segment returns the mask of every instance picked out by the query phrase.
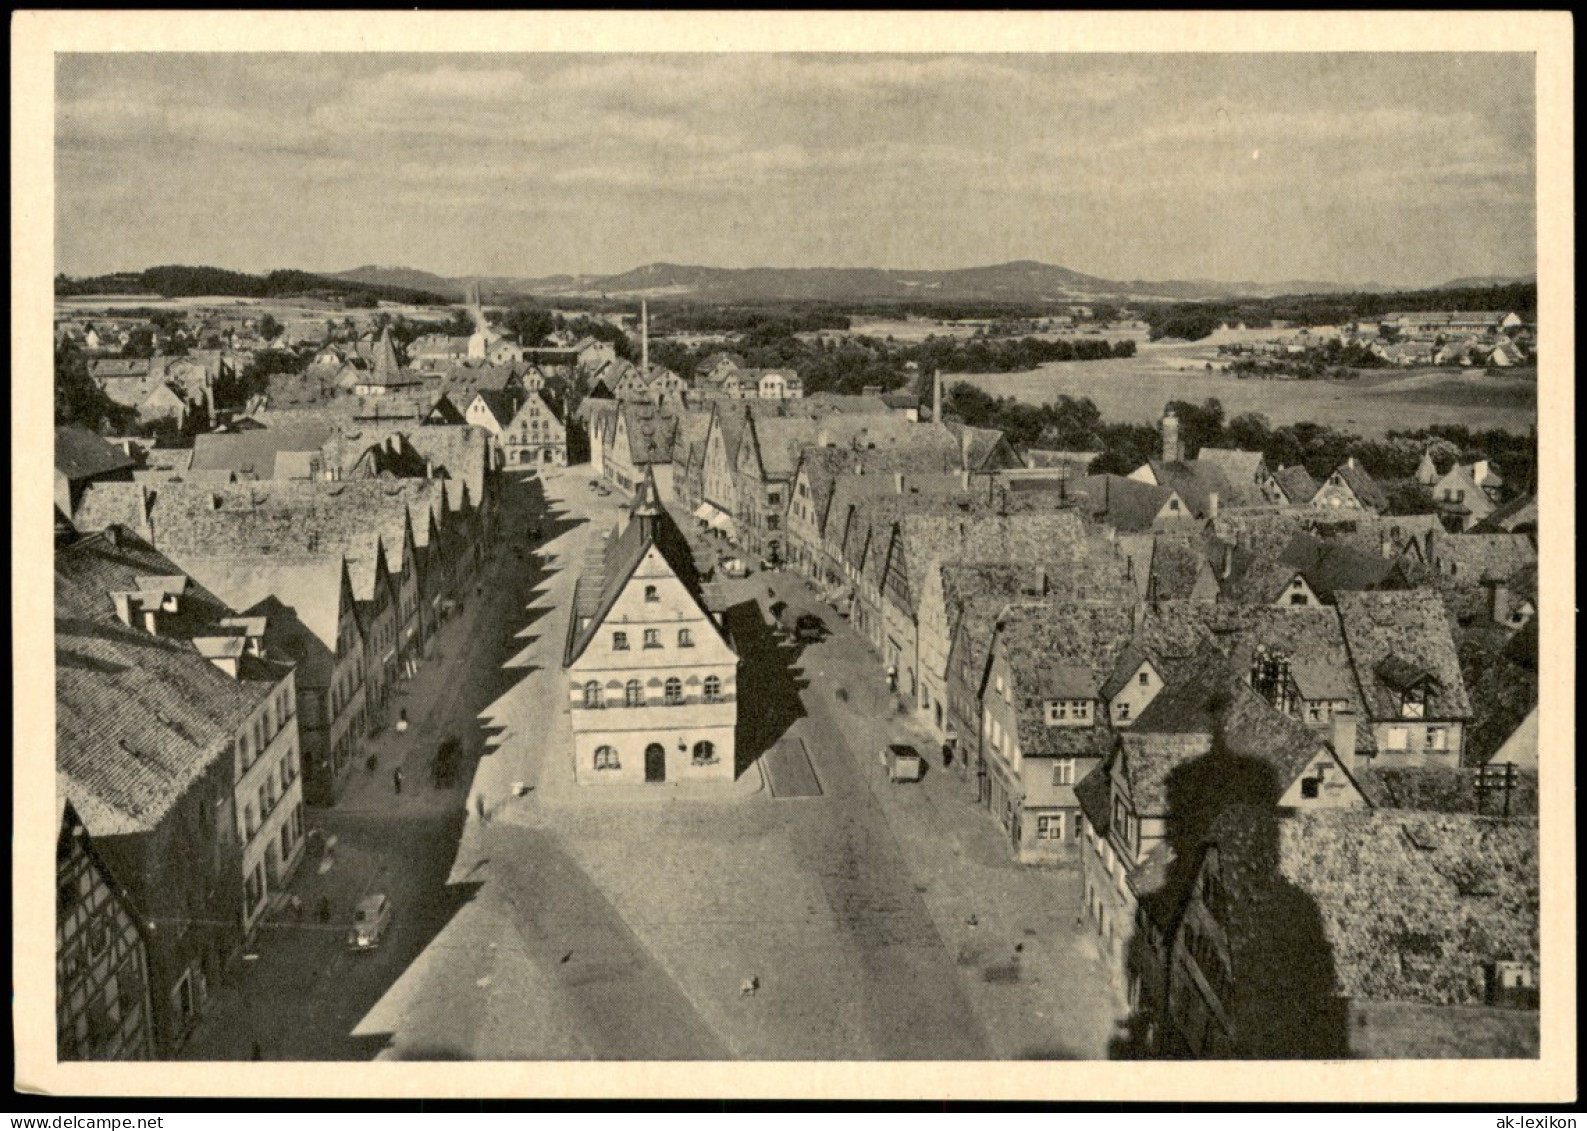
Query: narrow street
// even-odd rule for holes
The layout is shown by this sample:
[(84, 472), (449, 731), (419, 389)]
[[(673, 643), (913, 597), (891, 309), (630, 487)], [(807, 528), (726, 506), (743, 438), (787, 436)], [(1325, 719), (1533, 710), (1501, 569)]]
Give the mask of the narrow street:
[[(413, 725), (406, 735), (383, 734), (376, 773), (356, 768), (343, 801), (313, 818), (337, 842), (328, 874), (306, 861), (296, 886), (311, 910), (323, 889), (333, 896), (332, 923), (273, 923), (260, 938), (259, 957), (213, 1004), (187, 1055), (245, 1059), (254, 1040), (268, 1059), (1063, 1059), (1103, 1056), (1116, 1013), (1082, 922), (1076, 870), (1019, 868), (961, 776), (935, 762), (921, 783), (889, 785), (876, 757), (885, 741), (916, 741), (924, 752), (934, 749), (896, 709), (876, 662), (853, 631), (793, 577), (764, 573), (724, 584), (728, 624), (742, 655), (741, 775), (733, 785), (581, 788), (572, 784), (567, 698), (559, 661), (574, 573), (587, 541), (612, 527), (621, 498), (594, 493), (579, 468), (508, 486), (502, 525), (506, 548), (470, 609), (450, 626), (403, 698)], [(377, 954), (347, 954), (341, 940), (353, 902), (366, 891), (384, 891), (396, 905), (395, 927)], [(455, 789), (434, 790), (423, 770), (434, 745), (453, 732), (464, 740), (472, 770)], [(823, 617), (825, 639), (800, 649), (775, 637), (767, 607), (779, 599)], [(532, 510), (543, 513), (544, 544), (520, 560), (510, 549)], [(399, 798), (390, 775), (400, 761), (407, 777)], [(771, 779), (756, 758), (775, 746)]]

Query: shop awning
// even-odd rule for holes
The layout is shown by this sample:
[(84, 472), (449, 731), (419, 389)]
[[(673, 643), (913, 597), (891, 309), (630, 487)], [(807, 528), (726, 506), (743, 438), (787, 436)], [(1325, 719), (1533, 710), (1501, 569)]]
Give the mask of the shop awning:
[(705, 521), (709, 521), (716, 509), (710, 503), (703, 503), (693, 511), (693, 517)]
[(720, 530), (730, 538), (736, 537), (736, 525), (731, 517), (718, 510), (709, 520), (709, 524), (712, 528)]

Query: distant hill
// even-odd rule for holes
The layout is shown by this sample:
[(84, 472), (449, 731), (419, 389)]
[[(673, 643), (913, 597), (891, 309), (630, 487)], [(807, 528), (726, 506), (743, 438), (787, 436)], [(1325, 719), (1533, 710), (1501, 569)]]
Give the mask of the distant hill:
[(1484, 276), (1462, 277), (1439, 285), (1429, 289), (1438, 290), (1466, 289), (1519, 286), (1536, 283), (1535, 273), (1522, 276)]
[(210, 267), (173, 265), (149, 268), (143, 271), (77, 279), (59, 275), (54, 283), (56, 296), (91, 294), (156, 294), (164, 297), (231, 296), (266, 298), (291, 298), (314, 297), (372, 304), (378, 300), (417, 305), (441, 305), (450, 299), (430, 289), (378, 284), (312, 274), (295, 270), (277, 270), (261, 276)]

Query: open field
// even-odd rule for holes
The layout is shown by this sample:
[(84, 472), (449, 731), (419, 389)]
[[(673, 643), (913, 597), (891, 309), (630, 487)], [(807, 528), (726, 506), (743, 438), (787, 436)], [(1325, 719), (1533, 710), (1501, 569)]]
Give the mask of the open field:
[(1463, 424), (1473, 428), (1501, 428), (1522, 434), (1537, 422), (1536, 374), (1490, 376), (1480, 370), (1444, 369), (1365, 371), (1349, 382), (1242, 379), (1218, 369), (1217, 343), (1233, 337), (1221, 335), (1202, 343), (1143, 344), (1136, 358), (1103, 361), (1051, 363), (1033, 372), (1010, 374), (943, 374), (945, 388), (962, 380), (997, 396), (1011, 396), (1030, 403), (1045, 403), (1061, 395), (1091, 398), (1108, 422), (1154, 423), (1167, 401), (1219, 399), (1229, 417), (1252, 411), (1264, 414), (1274, 426), (1309, 421), (1368, 437), (1380, 436), (1390, 429), (1411, 429), (1437, 424)]
[[(141, 310), (158, 310), (187, 315), (203, 312), (261, 314), (267, 312), (278, 318), (306, 319), (371, 314), (375, 308), (344, 308), (324, 299), (302, 298), (276, 298), (241, 296), (194, 296), (126, 295), (103, 295), (62, 296), (55, 299), (55, 315), (57, 319), (83, 319), (97, 314), (114, 316), (117, 312)], [(450, 314), (449, 306), (418, 306), (381, 301), (378, 310), (396, 315), (443, 320)]]

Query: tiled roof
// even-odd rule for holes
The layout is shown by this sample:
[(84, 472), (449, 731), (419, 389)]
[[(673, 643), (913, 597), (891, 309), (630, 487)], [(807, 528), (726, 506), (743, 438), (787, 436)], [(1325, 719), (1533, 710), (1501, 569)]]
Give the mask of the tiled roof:
[(1473, 533), (1453, 534), (1439, 532), (1433, 538), (1433, 563), (1438, 572), (1472, 584), (1485, 580), (1505, 580), (1537, 561), (1536, 549), (1528, 535), (1504, 533), (1484, 534)]
[(1160, 531), (1155, 538), (1148, 573), (1148, 593), (1160, 600), (1189, 600), (1197, 591), (1198, 583), (1206, 589), (1208, 599), (1217, 594), (1217, 583), (1210, 564), (1202, 550), (1200, 536)]
[(1160, 511), (1174, 492), (1168, 488), (1144, 483), (1121, 476), (1108, 474), (1085, 477), (1070, 485), (1069, 492), (1083, 499), (1081, 505), (1094, 521), (1112, 526), (1120, 533), (1137, 533), (1151, 529)]
[[(319, 687), (328, 685), (338, 640), (343, 560), (339, 554), (216, 557), (197, 554), (180, 554), (176, 561), (193, 579), (209, 588), (233, 608), (250, 613), (258, 610), (271, 617), (271, 630), (291, 639), (282, 639), (292, 658), (300, 664), (298, 678), (300, 686)], [(298, 628), (313, 638), (299, 639)]]
[[(971, 470), (981, 470), (1004, 465), (993, 459), (1000, 444), (1004, 443), (1004, 434), (1001, 430), (984, 428), (957, 423), (942, 424), (959, 439), (963, 450), (963, 461), (962, 466)], [(1011, 466), (1020, 466), (1016, 457)]]
[(1232, 492), (1228, 497), (1220, 496), (1220, 505), (1244, 505), (1265, 501), (1257, 485), (1258, 472), (1266, 465), (1262, 452), (1214, 447), (1203, 447), (1197, 452), (1196, 463), (1215, 467), (1221, 474)]
[(1058, 602), (1013, 604), (1003, 611), (997, 631), (1015, 682), (1013, 694), (1020, 745), (1025, 755), (1072, 756), (1102, 756), (1112, 735), (1097, 717), (1089, 727), (1053, 727), (1046, 725), (1044, 703), (1049, 693), (1062, 688), (1066, 696), (1095, 698), (1133, 632), (1133, 610), (1127, 606)]
[[(1472, 770), (1430, 765), (1366, 767), (1356, 771), (1356, 779), (1375, 807), (1405, 811), (1477, 814), (1479, 799)], [(1538, 779), (1535, 773), (1519, 772), (1509, 800), (1509, 813), (1512, 818), (1536, 819), (1538, 813)], [(1482, 800), (1482, 813), (1496, 818), (1504, 812), (1505, 800), (1502, 791), (1495, 789)]]
[(1335, 472), (1345, 481), (1360, 502), (1368, 508), (1381, 511), (1388, 505), (1387, 497), (1376, 481), (1360, 464), (1347, 461), (1339, 465)]
[(1237, 496), (1235, 486), (1228, 481), (1219, 465), (1197, 461), (1175, 461), (1169, 462), (1153, 459), (1148, 461), (1157, 483), (1176, 492), (1195, 516), (1204, 517), (1211, 513), (1211, 495), (1218, 494), (1221, 506), (1226, 501), (1239, 503), (1250, 501), (1255, 488)]
[(1246, 798), (1274, 804), (1323, 746), (1323, 739), (1296, 720), (1279, 712), (1211, 655), (1207, 663), (1165, 686), (1123, 735), (1132, 801), (1142, 815), (1166, 815), (1170, 809), (1170, 776), (1178, 768), (1199, 757), (1230, 759), (1227, 777), (1232, 790), (1237, 782), (1258, 784), (1237, 767), (1264, 764), (1270, 772), (1260, 785), (1267, 796)]
[[(1394, 809), (1299, 812), (1280, 817), (1242, 807), (1220, 814), (1206, 839), (1218, 848), (1221, 879), (1230, 897), (1227, 930), (1233, 965), (1243, 987), (1258, 988), (1264, 963), (1297, 961), (1302, 957), (1272, 946), (1280, 907), (1293, 906), (1297, 894), (1316, 918), (1334, 980), (1333, 993), (1356, 1002), (1383, 1001), (1478, 1005), (1486, 1001), (1483, 968), (1494, 961), (1517, 961), (1536, 970), (1539, 958), (1538, 830), (1534, 823), (1448, 814), (1414, 813)], [(1284, 1008), (1289, 1002), (1248, 1001), (1250, 1009)]]
[(1285, 497), (1291, 504), (1307, 504), (1316, 495), (1319, 485), (1304, 466), (1296, 465), (1278, 469), (1273, 474)]
[(197, 435), (194, 439), (192, 468), (199, 471), (224, 470), (247, 474), (260, 479), (277, 478), (277, 458), (282, 453), (311, 453), (318, 457), (321, 448), (333, 432), (332, 425), (316, 421), (233, 433), (213, 433)]
[(1336, 607), (1222, 606), (1212, 626), (1236, 673), (1247, 676), (1259, 649), (1271, 655), (1282, 654), (1290, 659), (1292, 675), (1305, 698), (1345, 698), (1351, 710), (1361, 713), (1364, 706)]
[(656, 549), (702, 610), (709, 614), (710, 609), (687, 537), (680, 530), (665, 507), (660, 504), (653, 477), (648, 470), (635, 496), (633, 515), (621, 532), (607, 539), (599, 560), (587, 557), (584, 570), (577, 580), (573, 613), (570, 617), (563, 666), (571, 666), (589, 645), (634, 572), (651, 548)]
[(1091, 465), (1101, 456), (1101, 452), (1082, 452), (1028, 448), (1024, 452), (1025, 466), (1034, 469), (1051, 469), (1070, 468), (1077, 476), (1084, 476), (1089, 470)]
[(140, 482), (98, 482), (88, 487), (71, 519), (77, 529), (85, 531), (99, 530), (114, 525), (124, 526), (144, 536), (148, 535), (147, 513), (152, 490)]
[(678, 417), (671, 409), (644, 404), (629, 404), (621, 405), (621, 412), (625, 421), (631, 458), (635, 466), (653, 463), (670, 463), (674, 436), (678, 425)]
[(1537, 522), (1537, 496), (1528, 494), (1514, 499), (1500, 506), (1486, 517), (1475, 529), (1481, 531), (1511, 531), (1522, 525), (1530, 523), (1535, 526)]
[(1392, 656), (1410, 661), (1429, 672), (1436, 683), (1427, 701), (1427, 719), (1465, 719), (1471, 714), (1445, 607), (1435, 591), (1417, 589), (1404, 591), (1348, 592), (1338, 594), (1337, 604), (1349, 653), (1371, 718), (1385, 720), (1400, 717), (1399, 697), (1377, 672), (1384, 661)]
[(54, 469), (68, 480), (74, 482), (131, 469), (135, 462), (122, 450), (108, 443), (94, 433), (78, 425), (67, 425), (55, 427)]
[[(150, 832), (219, 758), (228, 757), (233, 734), (287, 674), (279, 665), (249, 664), (240, 680), (225, 675), (185, 640), (157, 636), (123, 625), (104, 596), (100, 581), (58, 561), (56, 577), (55, 659), (56, 663), (56, 761), (58, 790), (71, 798), (91, 833), (100, 836)], [(58, 560), (77, 553), (81, 542), (58, 553)]]

